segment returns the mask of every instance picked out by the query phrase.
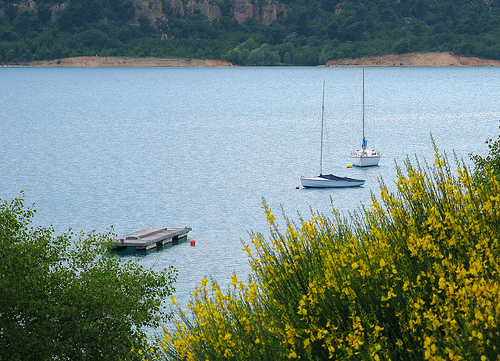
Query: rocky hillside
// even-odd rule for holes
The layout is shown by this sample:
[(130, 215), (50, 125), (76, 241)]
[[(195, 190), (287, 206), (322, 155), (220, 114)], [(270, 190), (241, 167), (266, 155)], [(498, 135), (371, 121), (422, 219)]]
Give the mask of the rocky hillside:
[[(231, 13), (235, 21), (242, 22), (252, 18), (266, 25), (269, 25), (276, 20), (279, 14), (286, 14), (286, 7), (275, 0), (221, 0), (217, 1), (201, 0), (149, 0), (143, 1), (139, 0), (135, 0), (135, 4), (140, 11), (144, 11), (148, 6), (147, 2), (153, 2), (160, 3), (160, 9), (162, 5), (170, 8), (182, 15), (191, 14), (199, 12), (210, 20), (218, 20), (222, 17), (221, 3), (228, 2), (231, 4)], [(162, 16), (161, 11), (155, 15)]]
[[(339, 59), (411, 53), (448, 52), (458, 56), (500, 60), (500, 2), (488, 0), (205, 0), (0, 0), (0, 63), (25, 62), (85, 57), (182, 58), (222, 60), (235, 65), (323, 65)], [(395, 60), (395, 66), (405, 65), (408, 60)]]
[[(281, 15), (285, 16), (287, 10), (285, 5), (281, 4), (276, 0), (133, 0), (133, 15), (131, 23), (135, 25), (139, 25), (139, 19), (142, 17), (149, 19), (150, 24), (156, 24), (158, 20), (166, 20), (166, 13), (174, 13), (184, 17), (188, 17), (196, 14), (200, 14), (210, 21), (219, 20), (222, 16), (222, 7), (227, 8), (228, 3), (232, 18), (241, 23), (249, 19), (253, 19), (265, 25), (270, 25)], [(45, 1), (35, 0), (12, 1), (12, 5), (20, 12), (37, 12), (42, 4), (46, 3)], [(69, 1), (54, 2), (50, 6), (53, 20), (57, 19), (58, 14), (69, 6)], [(5, 10), (0, 1), (0, 16), (5, 15)]]

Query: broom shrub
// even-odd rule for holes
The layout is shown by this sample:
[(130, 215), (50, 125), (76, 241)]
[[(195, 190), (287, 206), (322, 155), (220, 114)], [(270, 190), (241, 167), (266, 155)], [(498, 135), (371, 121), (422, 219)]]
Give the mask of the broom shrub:
[(247, 283), (241, 282), (235, 274), (225, 291), (213, 280), (204, 279), (194, 292), (185, 315), (179, 308), (176, 327), (172, 330), (165, 330), (158, 357), (173, 360), (279, 360), (294, 359), (317, 360), (496, 360), (500, 358), (500, 279), (498, 274), (500, 258), (500, 185), (493, 168), (487, 164), (481, 169), (481, 182), (476, 182), (464, 162), (457, 161), (453, 171), (447, 158), (435, 148), (434, 165), (406, 160), (403, 168), (397, 168), (397, 180), (393, 191), (381, 181), (379, 198), (372, 195), (372, 203), (345, 217), (332, 208), (332, 214), (327, 216), (311, 211), (310, 219), (301, 218), (295, 222), (283, 215), (283, 224), (279, 224), (269, 206), (263, 201), (263, 208), (270, 226), (268, 240), (263, 234), (251, 233), (251, 243), (244, 244), (252, 269)]

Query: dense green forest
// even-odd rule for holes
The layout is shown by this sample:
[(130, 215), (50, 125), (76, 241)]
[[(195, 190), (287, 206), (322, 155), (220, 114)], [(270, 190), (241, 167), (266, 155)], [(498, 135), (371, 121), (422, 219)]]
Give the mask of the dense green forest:
[(330, 59), (399, 53), (433, 51), (449, 51), (459, 55), (500, 60), (500, 0), (346, 0), (340, 3), (336, 0), (280, 0), (286, 8), (269, 26), (252, 17), (240, 23), (233, 16), (235, 0), (222, 0), (216, 3), (222, 16), (210, 21), (199, 11), (181, 13), (162, 1), (162, 19), (153, 19), (141, 14), (136, 4), (130, 0), (72, 0), (63, 4), (53, 0), (35, 0), (36, 8), (23, 8), (21, 0), (4, 0), (0, 5), (0, 63), (54, 59), (78, 56), (95, 56), (180, 57), (226, 60), (238, 65), (320, 65)]

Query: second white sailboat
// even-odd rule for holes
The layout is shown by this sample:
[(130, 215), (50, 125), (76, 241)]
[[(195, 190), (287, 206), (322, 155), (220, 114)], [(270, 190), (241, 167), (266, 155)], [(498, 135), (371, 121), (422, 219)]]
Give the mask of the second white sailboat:
[(361, 167), (377, 166), (379, 163), (381, 157), (380, 152), (374, 149), (369, 149), (367, 146), (367, 141), (365, 137), (365, 110), (366, 106), (365, 101), (365, 72), (364, 61), (363, 63), (363, 77), (362, 100), (362, 134), (363, 136), (361, 149), (356, 150), (352, 151), (351, 156), (352, 161), (354, 166)]

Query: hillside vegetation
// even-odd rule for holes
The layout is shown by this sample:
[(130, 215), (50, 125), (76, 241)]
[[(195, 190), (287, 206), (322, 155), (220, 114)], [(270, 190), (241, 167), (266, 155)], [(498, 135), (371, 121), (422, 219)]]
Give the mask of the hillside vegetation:
[(239, 65), (317, 65), (341, 58), (356, 58), (365, 56), (433, 51), (500, 60), (500, 0), (494, 0), (376, 0), (347, 0), (340, 2), (333, 0), (150, 0), (73, 0), (65, 3), (60, 0), (6, 0), (0, 3), (0, 62), (5, 63), (87, 56), (175, 57), (224, 60)]

